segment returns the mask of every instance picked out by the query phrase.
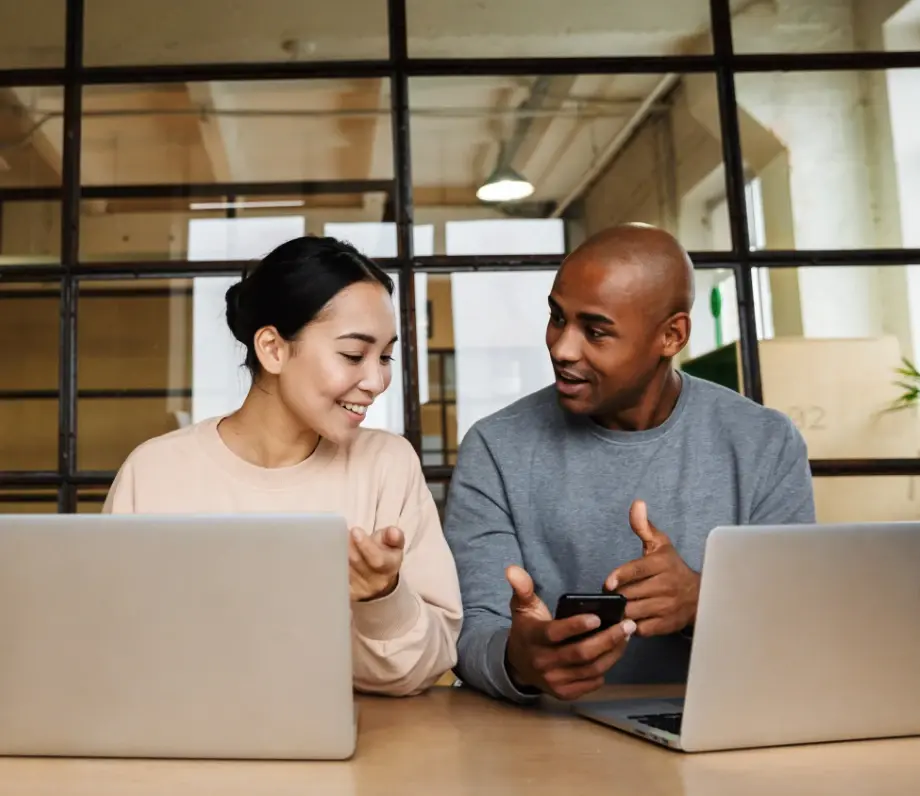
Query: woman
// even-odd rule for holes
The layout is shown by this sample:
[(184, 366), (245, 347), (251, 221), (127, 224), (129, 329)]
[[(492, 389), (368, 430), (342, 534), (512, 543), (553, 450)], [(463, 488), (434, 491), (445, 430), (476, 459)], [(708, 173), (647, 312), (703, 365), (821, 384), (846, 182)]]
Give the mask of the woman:
[(359, 428), (370, 404), (389, 387), (396, 334), (392, 281), (377, 265), (350, 246), (330, 238), (303, 237), (282, 244), (227, 292), (227, 322), (234, 336), (246, 347), (246, 363), (253, 383), (241, 408), (226, 417), (210, 419), (147, 441), (134, 450), (119, 470), (103, 510), (112, 513), (336, 512), (345, 516), (351, 529), (349, 558), (353, 624), (354, 684), (361, 691), (408, 696), (424, 690), (454, 666), (462, 612), (456, 568), (442, 533), (438, 514), (415, 451), (402, 437), (383, 431)]

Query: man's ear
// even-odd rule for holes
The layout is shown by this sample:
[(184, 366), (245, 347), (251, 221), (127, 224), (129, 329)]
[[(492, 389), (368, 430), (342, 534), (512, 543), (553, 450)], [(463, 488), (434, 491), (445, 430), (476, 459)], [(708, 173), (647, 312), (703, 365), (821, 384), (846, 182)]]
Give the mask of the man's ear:
[(663, 329), (663, 347), (662, 354), (666, 359), (675, 357), (681, 352), (688, 342), (691, 329), (690, 313), (680, 312), (673, 315), (665, 321)]
[(288, 357), (289, 349), (289, 344), (272, 325), (258, 329), (254, 337), (254, 349), (263, 371), (273, 375), (278, 375)]

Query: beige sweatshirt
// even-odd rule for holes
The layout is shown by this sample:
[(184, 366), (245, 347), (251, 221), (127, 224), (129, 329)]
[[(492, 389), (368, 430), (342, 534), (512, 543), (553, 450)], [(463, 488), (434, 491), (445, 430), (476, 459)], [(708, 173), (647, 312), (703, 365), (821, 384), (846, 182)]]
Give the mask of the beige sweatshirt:
[(322, 439), (312, 456), (295, 466), (273, 469), (252, 465), (231, 452), (217, 432), (218, 417), (147, 441), (134, 450), (123, 464), (108, 495), (103, 511), (109, 513), (335, 512), (345, 516), (349, 527), (359, 526), (368, 532), (395, 524), (407, 537), (398, 587), (384, 599), (352, 604), (354, 684), (358, 690), (397, 696), (415, 694), (428, 687), (454, 666), (462, 613), (460, 592), (454, 561), (442, 533), (435, 503), (425, 482), (416, 453), (405, 439), (384, 431), (363, 429), (346, 449)]

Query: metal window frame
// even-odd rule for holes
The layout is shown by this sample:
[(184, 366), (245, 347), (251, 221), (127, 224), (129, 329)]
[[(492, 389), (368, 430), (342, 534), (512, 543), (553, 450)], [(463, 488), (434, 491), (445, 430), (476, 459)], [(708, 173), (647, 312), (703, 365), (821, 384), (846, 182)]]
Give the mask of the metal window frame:
[[(409, 55), (406, 0), (387, 0), (389, 56), (384, 59), (320, 62), (224, 63), (170, 65), (88, 66), (83, 64), (84, 0), (66, 0), (64, 67), (0, 70), (0, 87), (58, 86), (64, 93), (62, 185), (36, 188), (0, 188), (0, 201), (59, 201), (61, 205), (60, 265), (0, 265), (0, 286), (7, 282), (42, 282), (59, 284), (60, 322), (58, 465), (57, 471), (0, 472), (0, 488), (58, 488), (58, 511), (76, 512), (79, 487), (107, 487), (115, 473), (79, 471), (76, 459), (77, 403), (77, 317), (80, 282), (240, 273), (239, 265), (220, 262), (83, 262), (80, 258), (80, 202), (92, 198), (139, 198), (246, 195), (300, 195), (354, 191), (387, 193), (392, 201), (397, 231), (397, 257), (381, 264), (399, 274), (403, 375), (406, 436), (420, 453), (421, 437), (416, 337), (414, 273), (554, 269), (561, 263), (558, 257), (530, 256), (468, 257), (415, 257), (412, 240), (413, 210), (409, 82), (413, 77), (452, 76), (709, 73), (716, 79), (732, 245), (730, 252), (691, 252), (696, 268), (731, 268), (736, 279), (740, 329), (739, 343), (745, 395), (762, 403), (762, 391), (753, 302), (752, 268), (764, 267), (897, 266), (920, 261), (920, 249), (882, 249), (795, 251), (750, 251), (743, 166), (734, 75), (752, 72), (920, 69), (920, 52), (864, 52), (739, 54), (734, 51), (728, 0), (709, 0), (713, 48), (712, 54), (683, 56), (624, 56), (569, 58), (414, 58)], [(322, 78), (385, 78), (390, 81), (394, 179), (344, 183), (317, 181), (164, 185), (80, 185), (80, 168), (83, 90), (85, 86), (213, 81), (305, 80)], [(811, 460), (815, 476), (920, 475), (920, 458), (901, 459)], [(452, 466), (424, 467), (426, 477), (435, 482), (449, 482)]]

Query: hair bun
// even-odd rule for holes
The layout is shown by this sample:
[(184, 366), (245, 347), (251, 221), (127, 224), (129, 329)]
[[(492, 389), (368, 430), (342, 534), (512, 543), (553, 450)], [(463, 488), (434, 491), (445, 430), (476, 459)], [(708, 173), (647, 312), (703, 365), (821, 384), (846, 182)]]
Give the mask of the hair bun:
[(236, 339), (245, 345), (251, 342), (252, 335), (249, 331), (248, 313), (243, 305), (243, 280), (230, 285), (225, 295), (226, 305), (226, 318), (228, 326)]

